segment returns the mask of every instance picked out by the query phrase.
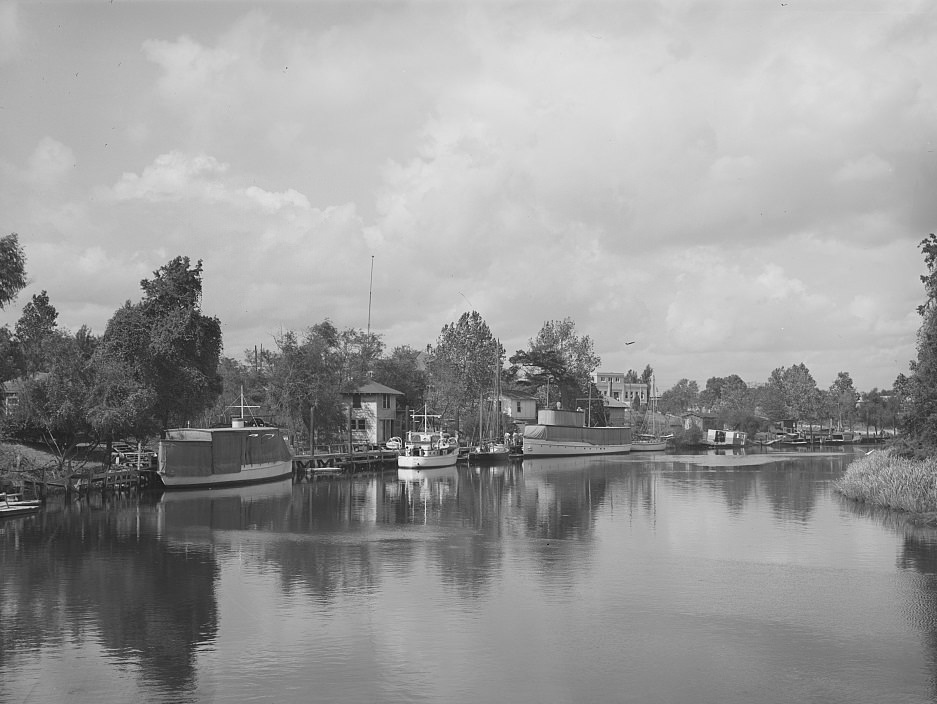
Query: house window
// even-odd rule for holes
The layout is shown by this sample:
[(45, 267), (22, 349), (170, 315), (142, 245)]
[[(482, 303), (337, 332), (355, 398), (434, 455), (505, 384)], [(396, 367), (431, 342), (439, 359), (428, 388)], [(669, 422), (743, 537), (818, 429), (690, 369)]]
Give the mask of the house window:
[(352, 404), (353, 408), (360, 409), (361, 407), (361, 394), (355, 393), (353, 395)]
[(366, 419), (362, 418), (352, 419), (352, 430), (357, 430), (363, 431), (367, 429), (366, 423)]
[(519, 415), (522, 411), (522, 405), (520, 401), (519, 400), (516, 404), (516, 411)]
[(383, 394), (382, 399), (382, 405), (383, 409), (391, 409), (391, 398), (389, 394)]

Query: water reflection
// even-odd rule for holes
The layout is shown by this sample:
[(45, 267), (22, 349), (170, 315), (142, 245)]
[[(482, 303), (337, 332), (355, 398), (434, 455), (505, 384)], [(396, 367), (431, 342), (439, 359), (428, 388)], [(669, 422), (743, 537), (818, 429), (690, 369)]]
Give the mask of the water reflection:
[(460, 467), (401, 476), (394, 472), (225, 490), (168, 493), (152, 499), (52, 505), (31, 519), (0, 523), (0, 700), (56, 700), (99, 650), (109, 676), (86, 688), (73, 701), (211, 701), (295, 697), (317, 683), (312, 700), (406, 701), (425, 691), (428, 699), (465, 702), (482, 698), (536, 701), (564, 691), (560, 699), (688, 700), (749, 701), (831, 700), (836, 701), (924, 700), (937, 695), (931, 679), (937, 654), (937, 533), (841, 501), (829, 489), (845, 462), (831, 455), (805, 459), (767, 455), (760, 457), (731, 455), (542, 459), (488, 467)]

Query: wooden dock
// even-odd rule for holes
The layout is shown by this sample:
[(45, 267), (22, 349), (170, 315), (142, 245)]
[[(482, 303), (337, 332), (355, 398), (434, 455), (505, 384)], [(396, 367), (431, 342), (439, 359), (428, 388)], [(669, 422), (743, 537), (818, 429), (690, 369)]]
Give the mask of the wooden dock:
[(382, 471), (396, 466), (398, 452), (390, 450), (365, 446), (350, 446), (346, 444), (318, 446), (312, 451), (302, 451), (294, 455), (293, 462), (294, 475), (303, 476), (329, 475), (353, 473), (365, 471)]

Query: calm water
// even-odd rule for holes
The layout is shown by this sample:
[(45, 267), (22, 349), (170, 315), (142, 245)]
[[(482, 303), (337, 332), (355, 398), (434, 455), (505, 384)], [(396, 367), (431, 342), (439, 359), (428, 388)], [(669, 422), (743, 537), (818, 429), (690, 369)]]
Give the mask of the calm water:
[(890, 514), (857, 509), (830, 491), (851, 455), (770, 455), (542, 460), (493, 469), (463, 468), (402, 482), (394, 474), (254, 488), (50, 505), (39, 516), (0, 521), (0, 702), (537, 702), (932, 702), (937, 698), (937, 532), (906, 528)]

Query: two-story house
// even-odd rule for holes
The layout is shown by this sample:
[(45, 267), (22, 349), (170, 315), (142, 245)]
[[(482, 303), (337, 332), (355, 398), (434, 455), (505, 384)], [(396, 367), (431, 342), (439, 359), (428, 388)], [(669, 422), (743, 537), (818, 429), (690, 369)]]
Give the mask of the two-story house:
[(356, 443), (374, 445), (385, 443), (390, 438), (400, 434), (396, 419), (397, 411), (397, 397), (404, 396), (402, 392), (373, 381), (369, 381), (361, 386), (342, 394), (342, 402), (346, 417), (350, 417), (352, 442)]
[(593, 375), (593, 381), (598, 390), (606, 398), (634, 405), (637, 400), (643, 407), (648, 404), (648, 385), (644, 383), (636, 383), (626, 382), (624, 373), (598, 370)]

